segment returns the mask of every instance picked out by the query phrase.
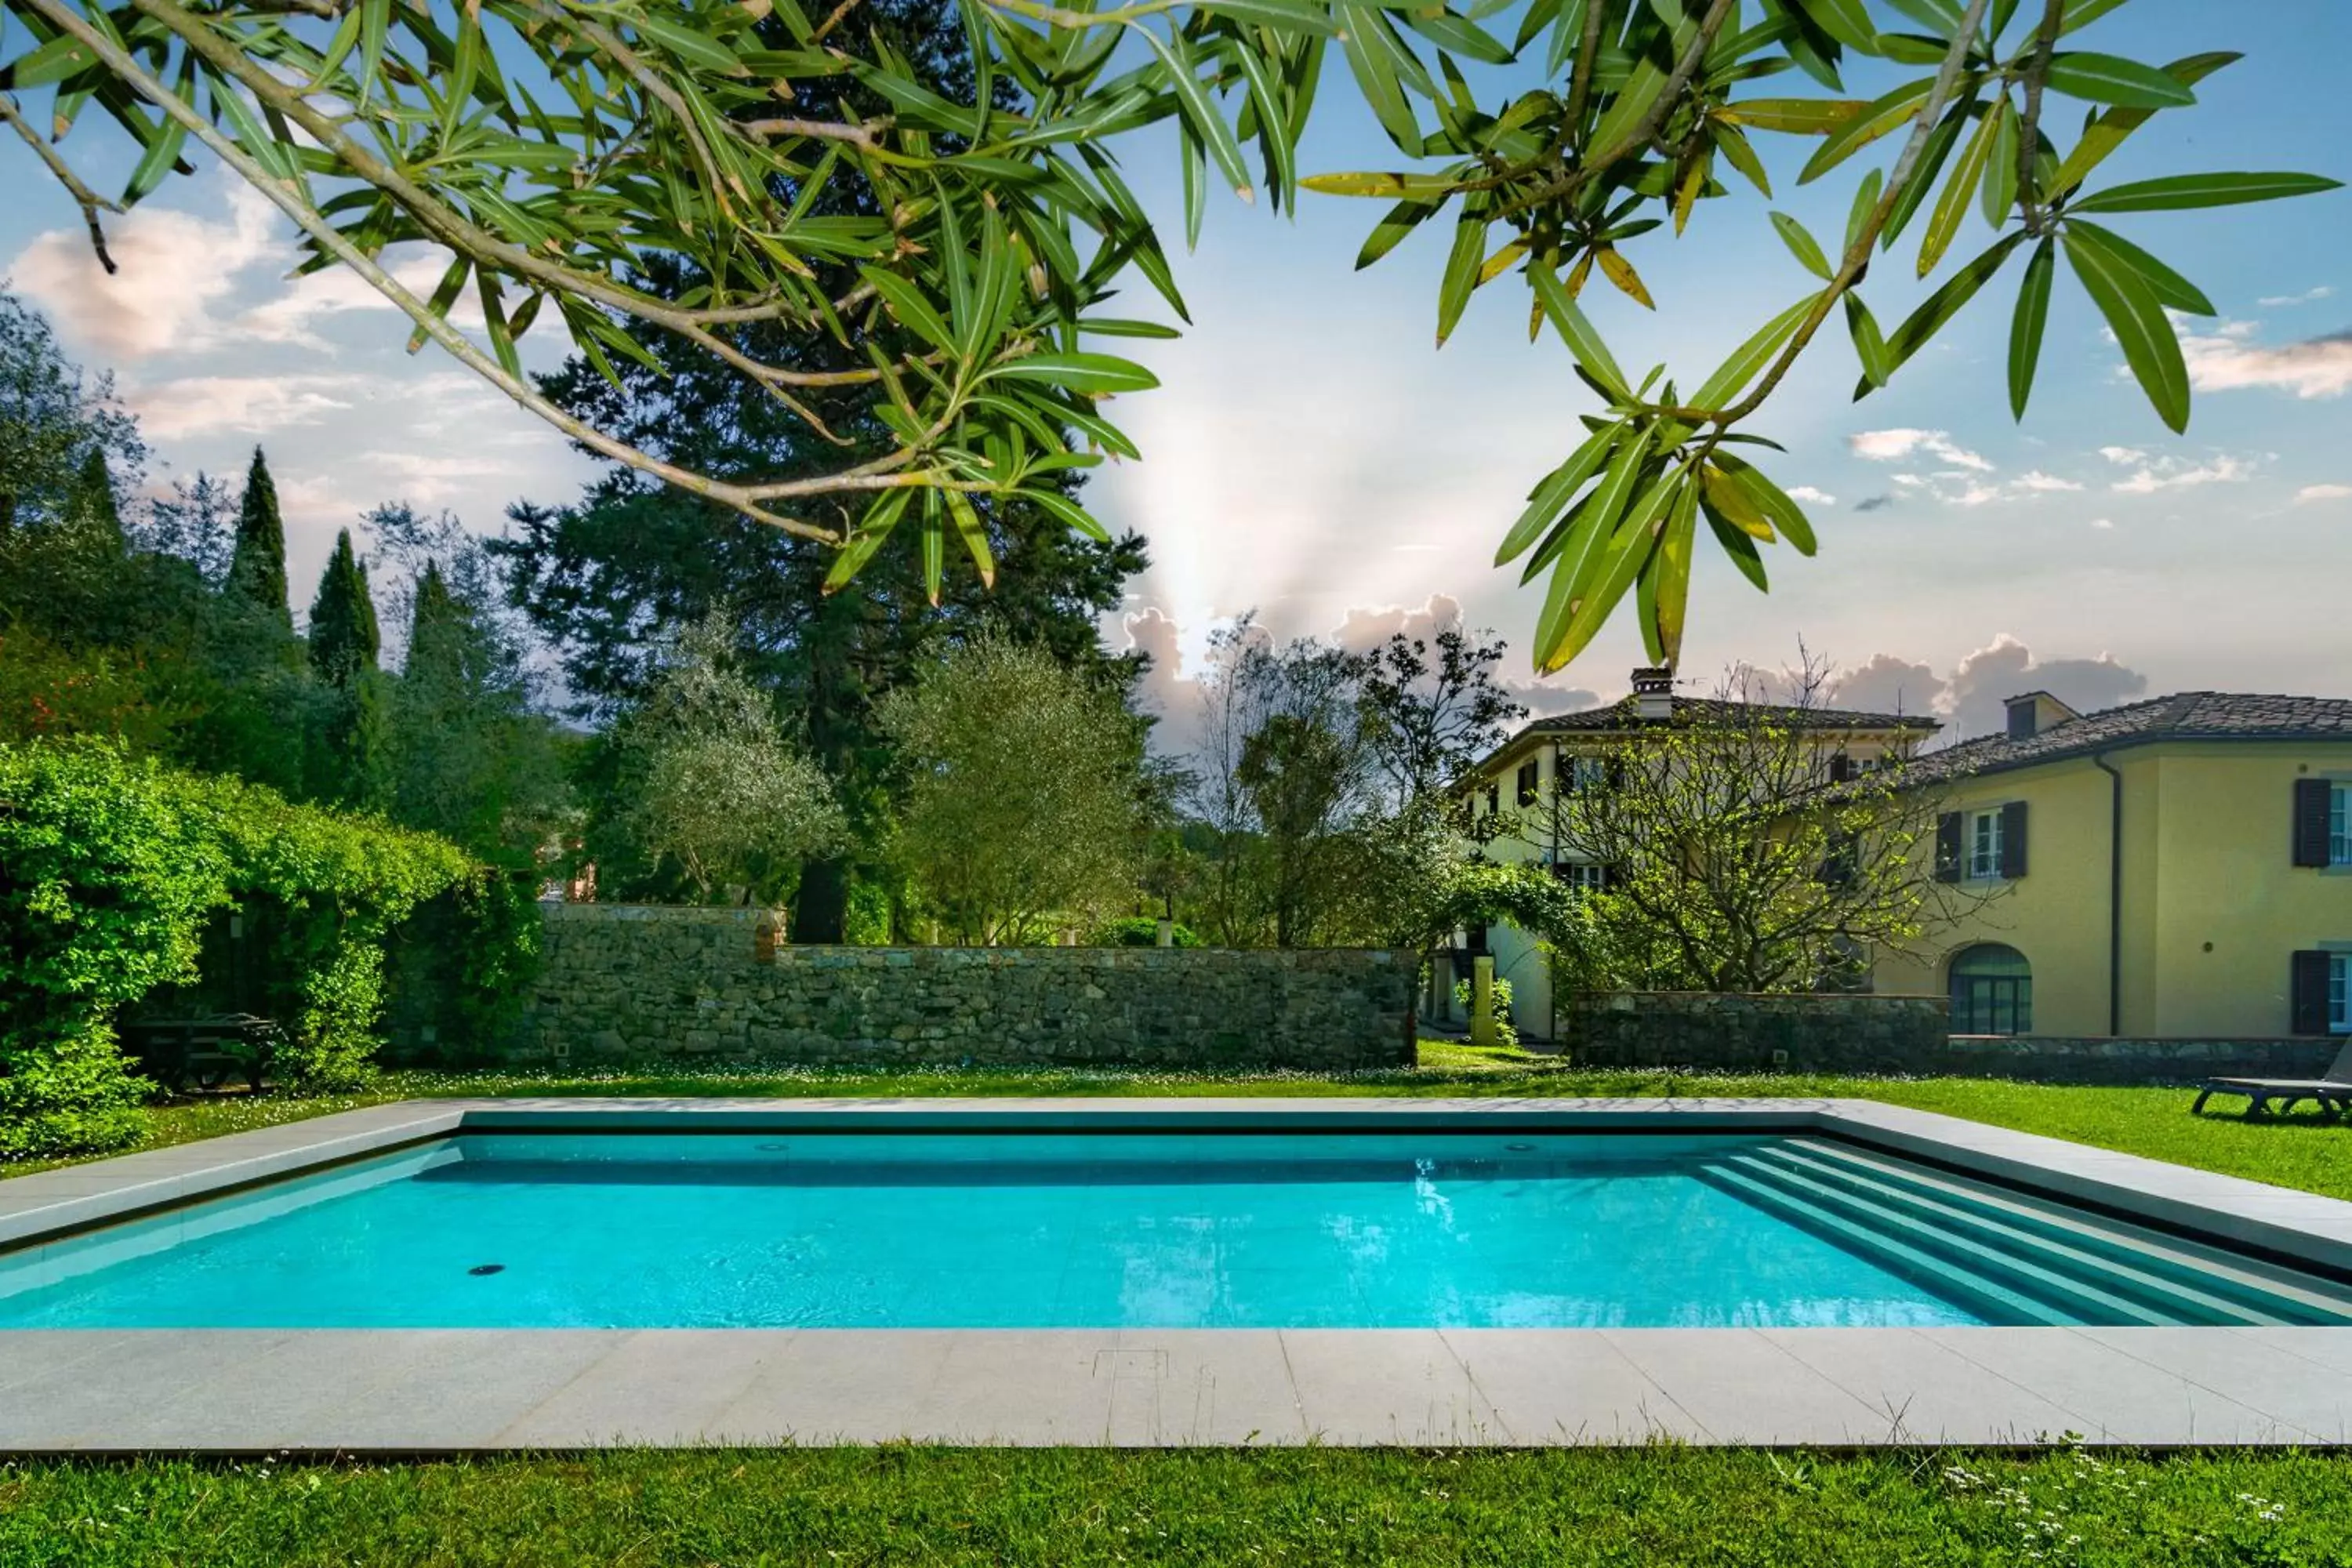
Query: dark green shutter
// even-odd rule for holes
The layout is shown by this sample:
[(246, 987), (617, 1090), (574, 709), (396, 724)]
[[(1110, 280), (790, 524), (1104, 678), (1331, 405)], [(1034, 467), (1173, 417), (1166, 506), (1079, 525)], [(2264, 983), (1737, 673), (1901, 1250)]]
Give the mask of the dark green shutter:
[(2003, 804), (2000, 815), (2001, 831), (2000, 876), (2005, 879), (2020, 879), (2027, 873), (2027, 803), (2020, 801)]
[(2330, 823), (2333, 786), (2330, 780), (2316, 778), (2300, 778), (2294, 781), (2293, 805), (2293, 864), (2297, 867), (2325, 867), (2330, 864)]
[(2328, 1033), (2328, 994), (2331, 954), (2322, 950), (2294, 952), (2291, 961), (2291, 1032), (2296, 1035), (2324, 1035)]
[(1937, 817), (1935, 858), (1935, 877), (1938, 881), (1958, 882), (1961, 874), (1962, 819), (1958, 812), (1947, 812)]

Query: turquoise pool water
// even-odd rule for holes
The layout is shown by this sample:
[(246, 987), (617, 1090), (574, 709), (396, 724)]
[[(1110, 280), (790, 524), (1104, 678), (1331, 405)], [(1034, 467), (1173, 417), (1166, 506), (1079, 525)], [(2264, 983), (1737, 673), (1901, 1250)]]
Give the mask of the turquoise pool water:
[(1328, 1327), (1864, 1326), (2121, 1321), (2076, 1291), (2027, 1289), (1995, 1267), (1963, 1268), (1891, 1222), (1874, 1228), (1765, 1178), (1807, 1158), (1814, 1141), (1745, 1136), (1348, 1132), (1337, 1134), (467, 1135), (0, 1257), (0, 1328), (207, 1327)]

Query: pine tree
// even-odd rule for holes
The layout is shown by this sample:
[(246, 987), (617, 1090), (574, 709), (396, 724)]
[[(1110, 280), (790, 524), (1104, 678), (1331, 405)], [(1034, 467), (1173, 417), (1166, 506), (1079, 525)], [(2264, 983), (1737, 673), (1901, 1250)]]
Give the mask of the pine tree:
[(437, 562), (430, 562), (417, 583), (403, 676), (404, 684), (419, 692), (467, 693), (477, 672), (471, 667), (478, 661), (472, 656), (480, 639), (468, 611), (450, 592)]
[(287, 573), (285, 534), (277, 492), (260, 447), (257, 446), (243, 496), (235, 544), (225, 592), (248, 602), (290, 632), (292, 628)]
[(376, 670), (380, 646), (379, 626), (363, 567), (357, 558), (348, 529), (340, 531), (311, 608), (308, 634), (310, 660), (315, 672), (327, 683), (348, 690)]

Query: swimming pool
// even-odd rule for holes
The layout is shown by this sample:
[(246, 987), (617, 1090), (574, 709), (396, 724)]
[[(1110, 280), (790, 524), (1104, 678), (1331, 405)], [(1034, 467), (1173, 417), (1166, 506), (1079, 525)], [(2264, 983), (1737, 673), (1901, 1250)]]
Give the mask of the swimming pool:
[(1828, 1137), (1779, 1134), (1452, 1131), (1349, 1131), (467, 1132), (0, 1255), (0, 1329), (306, 1328), (1630, 1328), (2352, 1324), (2352, 1287)]

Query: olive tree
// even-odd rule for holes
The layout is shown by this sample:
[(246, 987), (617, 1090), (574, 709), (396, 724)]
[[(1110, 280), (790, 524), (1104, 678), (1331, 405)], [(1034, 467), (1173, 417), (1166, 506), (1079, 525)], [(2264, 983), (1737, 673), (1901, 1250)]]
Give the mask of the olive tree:
[[(587, 448), (837, 550), (835, 582), (910, 533), (935, 595), (952, 544), (988, 579), (995, 563), (973, 498), (1018, 496), (1098, 537), (1099, 524), (1042, 477), (1135, 450), (1099, 400), (1152, 387), (1152, 375), (1099, 342), (1169, 331), (1098, 310), (1131, 269), (1185, 317), (1173, 268), (1119, 170), (1148, 129), (1181, 164), (1190, 240), (1215, 184), (1286, 209), (1308, 191), (1387, 201), (1359, 260), (1372, 263), (1423, 223), (1452, 226), (1435, 304), (1441, 342), (1479, 289), (1511, 282), (1599, 400), (1585, 439), (1538, 483), (1496, 553), (1548, 584), (1531, 647), (1539, 668), (1567, 663), (1630, 595), (1654, 661), (1675, 661), (1700, 525), (1759, 588), (1765, 543), (1813, 552), (1811, 521), (1760, 466), (1760, 415), (1794, 364), (1842, 314), (1866, 394), (1899, 373), (1999, 273), (2018, 277), (2008, 351), (2011, 404), (2022, 416), (2063, 258), (2168, 427), (2186, 426), (2189, 382), (2168, 310), (2212, 312), (2199, 289), (2108, 222), (2319, 192), (2336, 182), (2295, 173), (2187, 173), (2103, 184), (2101, 163), (2236, 56), (2216, 51), (2155, 65), (2134, 58), (2126, 0), (961, 0), (970, 90), (936, 87), (850, 1), (814, 9), (782, 0), (0, 0), (11, 21), (0, 112), (80, 209), (105, 267), (104, 219), (209, 155), (254, 185), (300, 228), (310, 267), (350, 268), (463, 364)], [(1738, 178), (1771, 195), (1759, 138), (1811, 141), (1801, 184), (1855, 168), (1849, 220), (1827, 243), (1780, 211), (1769, 220), (1790, 254), (1791, 301), (1713, 366), (1629, 374), (1578, 302), (1591, 277), (1649, 304), (1635, 256), (1680, 234)], [(555, 321), (593, 365), (690, 349), (718, 358), (793, 416), (809, 435), (767, 471), (697, 471), (562, 409), (523, 374), (516, 342), (540, 321)], [(1400, 154), (1391, 170), (1303, 174), (1297, 149), (1312, 107), (1352, 89)], [(1916, 235), (1916, 272), (1943, 280), (1906, 320), (1883, 328), (1859, 291), (1872, 266)], [(745, 347), (752, 329), (832, 339), (852, 350), (846, 369), (801, 370)], [(84, 120), (128, 135), (132, 170), (118, 196), (91, 185)], [(810, 403), (817, 390), (855, 397), (856, 429), (887, 432), (879, 456)], [(409, 241), (435, 248), (438, 282), (404, 278), (387, 248)], [(1869, 100), (1843, 85), (1864, 58), (1907, 74)], [(449, 320), (469, 288), (480, 305), (487, 347)]]
[(1129, 900), (1155, 789), (1145, 770), (1143, 725), (1099, 678), (1058, 662), (1048, 650), (989, 632), (964, 645), (885, 699), (878, 712), (882, 729), (898, 749), (908, 774), (897, 831), (897, 850), (942, 924), (960, 940), (992, 946), (1036, 939), (1051, 915), (1107, 913)]

